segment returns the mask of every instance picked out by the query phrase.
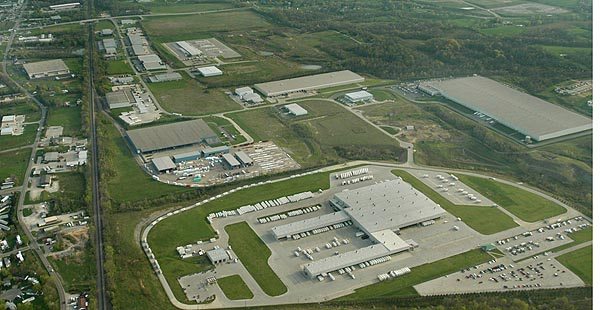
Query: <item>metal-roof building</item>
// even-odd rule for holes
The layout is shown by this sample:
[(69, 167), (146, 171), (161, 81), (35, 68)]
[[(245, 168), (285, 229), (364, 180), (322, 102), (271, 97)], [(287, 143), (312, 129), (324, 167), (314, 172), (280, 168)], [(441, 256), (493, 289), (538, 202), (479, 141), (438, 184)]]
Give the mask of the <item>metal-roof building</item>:
[(131, 106), (135, 101), (133, 95), (130, 90), (123, 89), (118, 91), (106, 93), (105, 97), (108, 105), (110, 109), (122, 108)]
[(174, 81), (181, 80), (182, 78), (181, 74), (177, 72), (171, 72), (169, 73), (157, 74), (149, 77), (150, 82), (154, 83), (161, 82)]
[(146, 153), (162, 150), (203, 143), (210, 144), (215, 144), (219, 142), (218, 136), (212, 130), (202, 119), (193, 120), (137, 129), (127, 131), (127, 137), (137, 152)]
[(236, 92), (234, 93), (240, 97), (241, 97), (247, 94), (255, 92), (253, 90), (253, 89), (247, 86), (244, 87), (236, 88), (234, 92)]
[(102, 40), (102, 44), (104, 48), (104, 49), (113, 48), (117, 48), (117, 44), (114, 38), (107, 38)]
[(158, 55), (154, 54), (147, 54), (149, 55), (145, 55), (137, 56), (138, 59), (142, 64), (145, 70), (155, 70), (166, 69), (166, 66), (162, 61)]
[(228, 153), (227, 154), (223, 154), (223, 159), (227, 165), (230, 169), (240, 168), (241, 167), (241, 163), (232, 155)]
[(253, 165), (254, 162), (253, 161), (244, 151), (237, 151), (239, 152), (235, 152), (235, 156), (243, 166), (249, 166)]
[(308, 114), (307, 110), (300, 106), (300, 105), (293, 103), (295, 104), (289, 104), (284, 106), (285, 109), (291, 114), (295, 116), (301, 116), (306, 115)]
[(344, 99), (350, 102), (354, 103), (364, 101), (370, 101), (374, 98), (372, 94), (366, 91), (362, 90), (361, 91), (353, 92), (345, 94)]
[(176, 167), (175, 163), (172, 161), (170, 157), (166, 156), (162, 157), (152, 159), (152, 163), (156, 169), (157, 171), (162, 172), (170, 170), (177, 168)]
[(205, 77), (218, 76), (223, 74), (223, 73), (220, 69), (215, 66), (209, 66), (207, 67), (201, 67), (197, 68), (198, 72), (203, 76)]
[(290, 237), (293, 235), (298, 234), (309, 231), (345, 222), (352, 219), (343, 211), (337, 211), (339, 212), (330, 213), (316, 217), (309, 218), (304, 220), (292, 222), (284, 225), (276, 226), (271, 229), (271, 233), (273, 234), (276, 239), (282, 239)]
[(229, 256), (225, 250), (221, 248), (217, 248), (206, 252), (207, 256), (211, 262), (214, 265), (228, 261), (230, 257)]
[(256, 93), (247, 93), (242, 96), (241, 97), (241, 98), (243, 101), (251, 103), (256, 104), (264, 102), (263, 98), (258, 94)]
[(189, 56), (191, 57), (201, 55), (202, 53), (201, 51), (189, 43), (185, 41), (179, 41), (175, 43), (181, 49)]
[(220, 154), (224, 153), (228, 153), (230, 149), (229, 146), (223, 145), (224, 146), (210, 147), (205, 147), (201, 152), (203, 157), (211, 156)]
[(201, 152), (197, 151), (190, 151), (192, 152), (188, 152), (174, 155), (172, 160), (176, 163), (178, 163), (196, 160), (200, 158), (201, 158)]
[(54, 60), (50, 60), (24, 64), (23, 67), (28, 75), (29, 79), (33, 79), (49, 77), (68, 74), (71, 72), (62, 59), (56, 59)]
[(483, 113), (506, 126), (532, 138), (537, 141), (541, 141), (592, 129), (592, 120), (589, 118), (515, 89), (485, 77), (476, 76), (436, 81), (430, 81), (425, 84), (438, 90), (442, 96), (475, 111)]
[(284, 95), (291, 93), (313, 90), (355, 83), (363, 82), (365, 79), (359, 75), (349, 70), (344, 70), (342, 71), (332, 72), (282, 80), (256, 84), (254, 86), (255, 89), (264, 95), (270, 97)]

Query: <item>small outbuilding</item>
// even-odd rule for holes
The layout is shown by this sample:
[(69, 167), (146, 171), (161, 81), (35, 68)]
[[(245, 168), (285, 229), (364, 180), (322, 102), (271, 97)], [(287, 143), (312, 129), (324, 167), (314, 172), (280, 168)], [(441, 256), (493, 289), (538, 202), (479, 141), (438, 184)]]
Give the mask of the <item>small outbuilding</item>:
[(206, 252), (207, 256), (211, 262), (212, 264), (216, 265), (218, 264), (227, 262), (229, 260), (229, 256), (225, 250), (221, 248), (217, 248)]
[(156, 169), (157, 171), (162, 172), (168, 171), (176, 168), (176, 164), (172, 161), (170, 157), (166, 156), (162, 157), (152, 159), (152, 163)]
[(215, 66), (209, 66), (207, 67), (201, 67), (197, 68), (198, 72), (204, 77), (208, 77), (217, 76), (223, 75), (223, 73), (220, 69)]
[(283, 107), (292, 115), (295, 116), (301, 116), (306, 115), (309, 113), (304, 108), (297, 104), (288, 104)]

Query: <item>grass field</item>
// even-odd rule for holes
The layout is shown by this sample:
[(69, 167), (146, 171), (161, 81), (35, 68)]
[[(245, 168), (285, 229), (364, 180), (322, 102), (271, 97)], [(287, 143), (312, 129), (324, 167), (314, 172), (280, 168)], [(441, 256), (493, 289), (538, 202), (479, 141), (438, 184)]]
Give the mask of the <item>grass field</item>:
[(13, 176), (16, 178), (16, 184), (19, 185), (21, 184), (26, 171), (30, 156), (32, 151), (31, 148), (26, 148), (15, 151), (0, 153), (0, 180), (3, 180), (8, 177)]
[(47, 126), (64, 126), (63, 135), (68, 136), (80, 136), (82, 133), (81, 109), (78, 105), (77, 107), (53, 108), (49, 109), (48, 114)]
[(561, 255), (557, 257), (558, 261), (573, 272), (579, 277), (588, 285), (592, 285), (592, 280), (593, 276), (592, 271), (592, 245), (567, 253)]
[(225, 230), (229, 236), (229, 243), (233, 250), (245, 267), (265, 293), (270, 296), (278, 296), (287, 292), (287, 288), (271, 268), (268, 264), (268, 259), (271, 255), (271, 251), (255, 233), (246, 222), (242, 222), (226, 226)]
[(469, 267), (488, 261), (492, 257), (479, 249), (473, 249), (473, 250), (430, 263), (411, 268), (411, 273), (391, 280), (370, 285), (357, 289), (356, 292), (347, 296), (340, 298), (340, 300), (352, 300), (371, 299), (385, 297), (401, 297), (418, 295), (413, 286), (463, 269)]
[(248, 30), (266, 28), (271, 25), (261, 17), (251, 11), (243, 11), (237, 11), (214, 13), (198, 15), (169, 16), (149, 17), (144, 19), (143, 25), (148, 34), (152, 39), (162, 43), (175, 41), (201, 38), (209, 33), (228, 31)]
[(566, 212), (566, 209), (557, 204), (525, 190), (493, 180), (463, 175), (459, 175), (460, 180), (472, 188), (493, 201), (505, 209), (521, 219), (528, 222), (534, 222), (558, 215)]
[(115, 127), (104, 119), (99, 129), (99, 135), (104, 137), (106, 146), (115, 151), (110, 160), (114, 170), (114, 175), (108, 180), (103, 180), (107, 185), (111, 198), (118, 202), (137, 201), (145, 199), (149, 199), (156, 198), (173, 193), (179, 193), (187, 190), (186, 188), (168, 185), (155, 181), (148, 175), (142, 171), (133, 158), (125, 142)]
[(148, 84), (149, 88), (159, 101), (161, 106), (166, 110), (172, 112), (180, 113), (184, 115), (202, 115), (230, 111), (242, 108), (241, 106), (228, 97), (222, 90), (214, 89), (207, 89), (195, 80), (184, 74), (182, 80)]
[(591, 241), (593, 237), (593, 229), (591, 228), (585, 228), (587, 229), (580, 230), (576, 232), (569, 234), (568, 237), (574, 241), (551, 249), (554, 252), (558, 252), (567, 248), (589, 241)]
[(20, 102), (16, 103), (4, 104), (0, 105), (0, 116), (16, 114), (14, 115), (25, 115), (25, 122), (32, 122), (37, 121), (41, 118), (41, 114), (39, 109), (37, 105), (32, 102), (27, 101), (25, 102)]
[(0, 151), (29, 145), (34, 144), (38, 126), (36, 124), (30, 124), (24, 126), (24, 131), (22, 135), (15, 136), (9, 135), (4, 136), (0, 136)]
[(79, 292), (89, 290), (90, 288), (95, 286), (95, 262), (93, 254), (90, 248), (84, 252), (58, 259), (49, 258), (55, 270), (59, 273), (64, 281), (65, 289), (69, 292)]
[(512, 37), (520, 34), (525, 32), (526, 28), (527, 27), (511, 26), (498, 26), (500, 27), (489, 28), (485, 28), (479, 29), (479, 33), (480, 32), (487, 35), (503, 37)]
[(381, 89), (374, 89), (368, 91), (373, 94), (375, 100), (380, 101), (389, 100), (393, 100), (396, 98), (393, 94), (388, 91)]
[(470, 227), (482, 234), (487, 235), (497, 233), (518, 226), (518, 224), (513, 221), (511, 217), (496, 208), (481, 206), (476, 206), (456, 205), (452, 203), (409, 173), (402, 170), (393, 170), (392, 172), (426, 195), (431, 199), (437, 203), (448, 212), (461, 219)]
[(227, 3), (213, 3), (215, 2), (207, 3), (178, 3), (178, 1), (172, 2), (164, 1), (166, 2), (153, 2), (146, 4), (145, 2), (143, 6), (150, 10), (153, 14), (174, 13), (182, 13), (197, 12), (213, 10), (225, 9), (232, 8), (231, 4)]
[(231, 300), (236, 300), (251, 299), (255, 296), (243, 280), (239, 275), (233, 275), (217, 279), (217, 283), (227, 298)]
[[(228, 140), (228, 144), (234, 145), (246, 142), (246, 138), (242, 135), (239, 132), (232, 123), (228, 120), (224, 118), (216, 116), (209, 116), (207, 117), (201, 118), (212, 128), (215, 133), (220, 134), (223, 130), (230, 134), (236, 137), (232, 140)], [(222, 140), (226, 140), (223, 136)]]
[(106, 73), (109, 75), (130, 74), (134, 74), (134, 71), (126, 60), (110, 60), (106, 61)]

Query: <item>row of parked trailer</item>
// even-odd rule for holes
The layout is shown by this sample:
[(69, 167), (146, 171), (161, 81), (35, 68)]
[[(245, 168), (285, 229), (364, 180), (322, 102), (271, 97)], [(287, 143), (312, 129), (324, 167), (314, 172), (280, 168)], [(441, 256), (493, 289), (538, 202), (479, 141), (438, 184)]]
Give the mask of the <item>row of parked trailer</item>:
[(335, 175), (335, 179), (345, 179), (369, 173), (369, 169), (367, 168), (360, 168), (358, 169), (340, 173)]
[(373, 175), (368, 175), (352, 179), (347, 181), (343, 181), (342, 184), (343, 186), (346, 185), (354, 184), (365, 181), (374, 179), (373, 178)]
[(411, 272), (411, 269), (408, 267), (404, 267), (402, 268), (397, 270), (393, 270), (387, 273), (382, 274), (378, 275), (378, 279), (381, 281), (384, 281), (389, 279), (394, 278), (407, 274)]
[(278, 214), (273, 215), (260, 218), (257, 219), (259, 223), (263, 224), (271, 222), (285, 219), (289, 217), (292, 217), (310, 213), (315, 212), (321, 209), (321, 205), (314, 205), (316, 206), (311, 206), (297, 209), (289, 211), (284, 213)]
[(359, 264), (360, 269), (375, 265), (383, 263), (391, 260), (391, 256), (386, 256), (379, 258), (370, 260)]
[(315, 197), (313, 193), (308, 191), (292, 195), (270, 200), (260, 202), (253, 205), (246, 205), (234, 210), (225, 210), (211, 213), (207, 216), (207, 220), (211, 223), (213, 218), (225, 218), (229, 216), (242, 215), (248, 213), (257, 211), (272, 207), (280, 206), (288, 203), (292, 203), (307, 199)]

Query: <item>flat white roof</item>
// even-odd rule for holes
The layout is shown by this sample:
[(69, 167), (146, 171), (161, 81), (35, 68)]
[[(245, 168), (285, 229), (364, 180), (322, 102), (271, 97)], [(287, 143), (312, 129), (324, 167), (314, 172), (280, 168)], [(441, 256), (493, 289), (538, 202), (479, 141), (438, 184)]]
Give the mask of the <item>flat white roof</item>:
[(228, 153), (227, 154), (223, 154), (223, 158), (227, 163), (229, 166), (233, 167), (240, 166), (240, 162), (232, 155)]
[(342, 70), (344, 71), (339, 71), (313, 75), (276, 81), (256, 84), (253, 86), (265, 96), (276, 96), (294, 92), (318, 89), (323, 88), (355, 83), (363, 82), (365, 79), (359, 75), (349, 70)]
[(152, 160), (153, 165), (155, 166), (158, 171), (162, 171), (174, 169), (176, 168), (176, 166), (169, 156), (165, 156), (164, 157), (154, 158)]
[(373, 98), (373, 95), (366, 91), (362, 90), (360, 91), (348, 93), (345, 96), (352, 100), (362, 100), (369, 99)]
[(206, 76), (222, 75), (223, 73), (222, 71), (215, 66), (210, 66), (206, 67), (201, 67), (197, 68), (197, 69), (201, 75)]
[(24, 64), (23, 66), (26, 71), (30, 76), (44, 73), (48, 73), (60, 71), (67, 71), (70, 69), (66, 65), (62, 59), (55, 59), (51, 60), (29, 63)]
[(330, 213), (316, 217), (315, 217), (278, 226), (272, 228), (272, 232), (277, 239), (285, 238), (292, 235), (336, 224), (350, 220), (350, 219), (346, 213), (342, 211), (337, 211), (339, 212)]
[(179, 41), (175, 43), (187, 53), (192, 56), (202, 55), (201, 54), (203, 53), (195, 47), (193, 46), (189, 43), (185, 41)]
[(16, 116), (14, 115), (6, 115), (2, 117), (2, 123), (7, 122), (14, 122), (16, 120)]
[(285, 105), (285, 108), (292, 114), (296, 116), (299, 116), (308, 114), (307, 110), (300, 106), (300, 105), (293, 103), (295, 104), (291, 104)]
[(479, 76), (472, 76), (445, 80), (425, 82), (425, 84), (437, 89), (445, 97), (471, 109), (485, 114), (508, 127), (530, 136), (538, 141), (592, 129), (592, 120), (589, 118), (515, 89), (493, 80)]
[(354, 224), (358, 226), (368, 234), (387, 229), (395, 230), (439, 217), (446, 211), (422, 193), (414, 188), (408, 183), (399, 178), (352, 190), (345, 191), (335, 194), (331, 201), (336, 205), (342, 207), (344, 211), (352, 218)]

